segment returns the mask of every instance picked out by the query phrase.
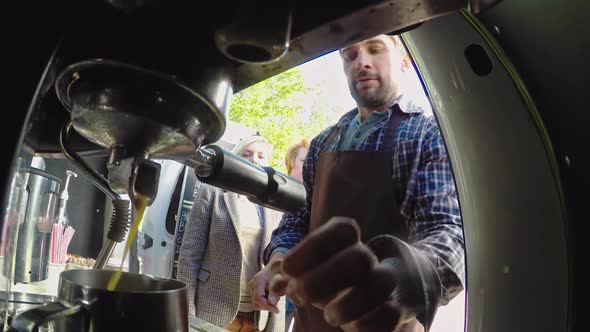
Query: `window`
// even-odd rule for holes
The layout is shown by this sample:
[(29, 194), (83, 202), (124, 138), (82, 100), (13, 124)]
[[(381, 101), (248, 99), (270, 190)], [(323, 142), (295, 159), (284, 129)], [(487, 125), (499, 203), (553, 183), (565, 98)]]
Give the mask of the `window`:
[[(343, 67), (344, 63), (339, 51), (335, 51), (301, 65), (288, 71), (275, 76), (237, 93), (233, 99), (229, 119), (259, 132), (270, 140), (276, 150), (270, 165), (285, 173), (284, 153), (289, 145), (303, 137), (311, 140), (324, 129), (334, 124), (347, 112), (355, 108), (357, 104), (351, 95)], [(464, 329), (465, 293), (461, 292), (447, 305), (439, 308), (430, 332), (458, 332)], [(431, 105), (413, 65), (409, 61), (399, 81), (405, 95), (422, 108), (425, 115), (433, 116)]]

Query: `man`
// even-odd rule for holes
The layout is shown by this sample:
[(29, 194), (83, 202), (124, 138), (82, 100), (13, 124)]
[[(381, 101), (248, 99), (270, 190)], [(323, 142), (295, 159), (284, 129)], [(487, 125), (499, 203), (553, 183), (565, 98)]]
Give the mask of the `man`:
[(337, 124), (325, 130), (312, 141), (303, 171), (308, 200), (307, 210), (284, 216), (265, 252), (266, 266), (250, 282), (254, 308), (275, 311), (279, 296), (286, 294), (298, 307), (295, 324), (296, 332), (363, 331), (420, 331), (429, 328), (438, 306), (445, 304), (464, 288), (464, 244), (458, 200), (448, 159), (440, 132), (434, 119), (423, 114), (422, 109), (411, 102), (399, 85), (403, 72), (409, 65), (398, 37), (380, 35), (345, 48), (340, 51), (351, 94), (357, 103), (357, 109), (345, 114)]

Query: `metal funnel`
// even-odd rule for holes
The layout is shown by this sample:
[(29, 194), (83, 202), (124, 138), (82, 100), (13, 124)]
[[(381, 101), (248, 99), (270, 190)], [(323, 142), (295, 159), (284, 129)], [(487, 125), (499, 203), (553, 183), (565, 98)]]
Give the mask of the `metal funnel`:
[(110, 150), (116, 147), (124, 147), (129, 155), (144, 155), (150, 158), (171, 159), (183, 159), (194, 152), (200, 145), (217, 141), (226, 129), (225, 114), (232, 92), (231, 81), (219, 73), (204, 73), (202, 82), (206, 82), (200, 92), (187, 87), (171, 76), (139, 67), (119, 62), (98, 59), (75, 63), (62, 71), (56, 81), (56, 90), (59, 100), (71, 113), (71, 119), (75, 130), (89, 140)]

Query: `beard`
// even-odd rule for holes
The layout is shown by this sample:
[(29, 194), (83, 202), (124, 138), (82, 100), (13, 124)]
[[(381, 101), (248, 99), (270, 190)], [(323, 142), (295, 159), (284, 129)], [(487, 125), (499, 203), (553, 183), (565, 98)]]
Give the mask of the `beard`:
[(351, 95), (356, 102), (358, 106), (370, 108), (376, 108), (387, 104), (392, 101), (395, 97), (397, 89), (393, 85), (384, 84), (380, 79), (379, 86), (375, 88), (366, 89), (363, 91), (358, 91), (355, 82), (349, 82), (349, 87)]

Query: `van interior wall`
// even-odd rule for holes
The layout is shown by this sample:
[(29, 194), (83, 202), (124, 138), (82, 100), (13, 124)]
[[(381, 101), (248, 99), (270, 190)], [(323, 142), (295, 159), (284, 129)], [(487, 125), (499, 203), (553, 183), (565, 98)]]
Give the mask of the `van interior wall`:
[[(69, 198), (67, 202), (66, 212), (70, 224), (75, 230), (75, 234), (69, 246), (68, 252), (72, 254), (90, 258), (96, 258), (102, 246), (103, 232), (105, 217), (105, 204), (107, 197), (98, 189), (68, 160), (64, 158), (45, 158), (46, 168), (46, 172), (54, 175), (62, 179), (61, 193), (64, 188), (66, 177), (66, 170), (70, 170), (78, 174), (78, 177), (71, 177), (68, 188)], [(87, 163), (105, 177), (107, 174), (106, 169), (106, 165), (108, 157), (83, 157)]]

